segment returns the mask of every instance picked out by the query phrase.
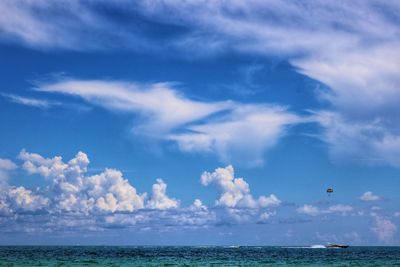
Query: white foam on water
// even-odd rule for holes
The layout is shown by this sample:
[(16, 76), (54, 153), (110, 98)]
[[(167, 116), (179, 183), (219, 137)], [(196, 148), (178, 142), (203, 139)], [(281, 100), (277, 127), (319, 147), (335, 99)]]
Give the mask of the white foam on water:
[(324, 249), (327, 247), (323, 245), (313, 245), (311, 246), (295, 246), (281, 247), (284, 248), (289, 248), (304, 249)]

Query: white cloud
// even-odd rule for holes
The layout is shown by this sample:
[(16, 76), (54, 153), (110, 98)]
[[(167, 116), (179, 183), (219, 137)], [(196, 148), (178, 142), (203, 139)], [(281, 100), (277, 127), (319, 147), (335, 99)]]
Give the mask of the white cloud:
[(25, 150), (22, 150), (17, 158), (23, 160), (23, 168), (30, 174), (38, 174), (44, 177), (51, 182), (52, 190), (55, 195), (53, 201), (56, 206), (67, 211), (87, 212), (91, 207), (90, 203), (87, 203), (87, 196), (85, 195), (86, 181), (84, 175), (87, 171), (87, 167), (90, 162), (86, 154), (82, 152), (78, 152), (74, 158), (67, 163), (63, 162), (62, 157), (58, 156), (51, 158), (45, 158), (38, 154), (26, 152)]
[(206, 152), (213, 151), (217, 153), (223, 162), (244, 162), (249, 166), (255, 166), (263, 163), (263, 153), (275, 145), (279, 139), (285, 134), (286, 127), (303, 121), (297, 116), (290, 113), (284, 108), (277, 106), (269, 106), (243, 105), (237, 104), (230, 115), (218, 120), (190, 126), (187, 128), (191, 131), (187, 133), (169, 135), (170, 139), (178, 142), (178, 144), (183, 151), (197, 151)]
[(170, 83), (159, 83), (147, 85), (115, 81), (89, 80), (63, 80), (58, 82), (39, 85), (38, 90), (42, 91), (68, 94), (81, 97), (87, 101), (104, 107), (112, 110), (137, 113), (142, 115), (147, 118), (146, 122), (135, 128), (135, 132), (158, 137), (164, 133), (178, 126), (206, 117), (211, 114), (227, 108), (231, 105), (225, 102), (209, 103), (191, 100), (183, 96), (173, 89)]
[(216, 184), (221, 194), (215, 204), (219, 206), (230, 208), (248, 208), (253, 209), (263, 207), (268, 207), (279, 206), (281, 202), (276, 196), (272, 194), (268, 197), (262, 196), (258, 199), (256, 199), (251, 195), (249, 186), (247, 182), (242, 178), (235, 178), (233, 166), (230, 165), (224, 168), (217, 168), (213, 173), (205, 172), (201, 175), (201, 181), (202, 185), (206, 186), (213, 183)]
[[(30, 174), (39, 174), (44, 177), (48, 177), (57, 178), (58, 181), (64, 179), (64, 172), (69, 166), (62, 161), (62, 157), (58, 156), (51, 158), (45, 158), (38, 154), (26, 152), (24, 149), (19, 154), (18, 158), (24, 161), (23, 165), (23, 169), (24, 169)], [(89, 163), (89, 161), (85, 159), (84, 171)]]
[[(100, 231), (105, 228), (122, 227), (135, 227), (139, 229), (146, 227), (162, 230), (166, 224), (170, 227), (187, 227), (191, 228), (206, 227), (216, 222), (216, 214), (208, 209), (198, 198), (191, 206), (184, 208), (179, 207), (180, 201), (170, 197), (166, 194), (167, 186), (163, 180), (158, 179), (152, 188), (152, 194), (147, 201), (147, 193), (139, 194), (119, 170), (111, 169), (106, 169), (101, 173), (93, 175), (87, 175), (87, 169), (90, 162), (85, 152), (80, 152), (68, 162), (64, 162), (61, 156), (49, 158), (22, 150), (18, 156), (23, 162), (23, 168), (30, 174), (37, 174), (45, 178), (45, 182), (51, 184), (42, 189), (38, 189), (34, 192), (23, 187), (7, 187), (6, 197), (0, 197), (0, 213), (8, 218), (11, 224), (13, 219), (12, 214), (20, 215), (21, 220), (26, 217), (26, 223), (22, 221), (18, 223), (19, 227), (29, 224), (28, 212), (46, 211), (45, 215), (36, 214), (33, 216), (43, 216), (39, 219), (46, 223), (46, 227), (50, 231), (70, 229), (74, 231), (78, 229), (88, 231)], [(32, 226), (37, 231), (42, 231), (36, 226)], [(8, 162), (4, 166), (10, 167)]]
[[(41, 1), (28, 2), (24, 1), (13, 1), (1, 3), (1, 9), (5, 15), (0, 21), (3, 39), (19, 41), (29, 45), (38, 47), (82, 50), (103, 48), (108, 49), (124, 48), (145, 49), (147, 45), (152, 51), (158, 46), (151, 43), (151, 38), (138, 29), (137, 13), (148, 21), (171, 26), (186, 26), (186, 32), (162, 40), (167, 48), (176, 47), (205, 54), (231, 49), (248, 52), (256, 52), (264, 54), (278, 53), (295, 56), (301, 53), (315, 57), (325, 55), (334, 58), (337, 54), (342, 61), (344, 52), (350, 54), (349, 61), (353, 58), (352, 53), (360, 46), (379, 46), (382, 42), (389, 43), (396, 39), (397, 28), (396, 21), (385, 15), (385, 11), (389, 14), (399, 9), (397, 2), (367, 1), (337, 2), (315, 1), (307, 4), (288, 1), (271, 0), (267, 1), (253, 0), (251, 1), (231, 1), (229, 5), (222, 1), (203, 2), (145, 1), (138, 1), (133, 5), (123, 1), (116, 1), (100, 4), (112, 10), (123, 11), (129, 14), (123, 24), (112, 16), (107, 16), (98, 8), (100, 3), (85, 3), (78, 1), (64, 3)], [(165, 10), (169, 10), (174, 16), (165, 15)], [(48, 14), (45, 19), (40, 15), (44, 13)], [(157, 39), (152, 41), (157, 44)]]
[(393, 237), (397, 229), (396, 225), (391, 222), (390, 220), (377, 216), (375, 216), (375, 225), (371, 229), (378, 237), (380, 241), (390, 241)]
[(0, 158), (0, 170), (7, 171), (14, 170), (18, 167), (17, 166), (15, 163), (8, 159), (4, 159)]
[(10, 200), (12, 208), (19, 209), (30, 211), (32, 211), (41, 210), (48, 207), (49, 203), (49, 199), (37, 194), (33, 193), (32, 191), (20, 186), (20, 187), (11, 188), (8, 192), (8, 196)]
[(400, 136), (383, 124), (391, 122), (378, 118), (373, 121), (348, 120), (341, 114), (333, 112), (319, 112), (315, 119), (320, 122), (324, 129), (323, 138), (326, 142), (330, 144), (331, 154), (335, 157), (340, 158), (344, 158), (351, 161), (357, 161), (373, 165), (380, 164), (388, 164), (394, 166), (400, 166)]
[(195, 199), (193, 203), (189, 208), (191, 210), (204, 210), (204, 211), (208, 210), (207, 206), (203, 205), (202, 201), (199, 199)]
[(121, 111), (130, 113), (141, 118), (133, 129), (133, 133), (164, 140), (177, 142), (179, 148), (186, 152), (215, 152), (223, 162), (234, 162), (252, 167), (263, 163), (263, 153), (273, 147), (286, 132), (288, 126), (299, 123), (309, 121), (289, 112), (286, 107), (267, 105), (243, 104), (231, 101), (214, 102), (196, 101), (188, 98), (177, 92), (169, 83), (147, 84), (149, 85), (114, 81), (88, 80), (74, 80), (70, 79), (52, 83), (42, 84), (38, 86), (37, 90), (56, 93), (63, 93), (78, 96), (92, 103), (114, 111)]
[(297, 212), (303, 214), (314, 216), (316, 216), (320, 214), (320, 210), (316, 207), (311, 205), (306, 204), (302, 206), (298, 208), (297, 207)]
[(352, 47), (347, 56), (341, 54), (325, 55), (315, 58), (295, 61), (294, 65), (301, 68), (302, 72), (315, 79), (322, 82), (330, 87), (333, 91), (326, 91), (320, 92), (322, 98), (329, 101), (344, 114), (348, 116), (363, 118), (386, 117), (388, 110), (394, 111), (397, 105), (400, 94), (398, 87), (400, 80), (397, 74), (400, 69), (400, 56), (395, 51), (399, 49), (400, 45), (400, 39), (393, 43), (379, 42), (371, 47)]
[(376, 201), (381, 199), (381, 197), (377, 195), (375, 195), (370, 191), (366, 191), (368, 192), (362, 193), (364, 194), (360, 196), (360, 199), (364, 201)]
[[(0, 38), (6, 41), (20, 42), (34, 47), (82, 50), (127, 48), (162, 52), (174, 50), (187, 52), (192, 58), (193, 54), (206, 55), (233, 51), (279, 56), (289, 60), (296, 70), (326, 85), (330, 88), (319, 92), (318, 97), (329, 102), (334, 113), (341, 118), (341, 122), (321, 122), (324, 129), (322, 138), (331, 145), (334, 155), (340, 157), (365, 157), (375, 162), (400, 166), (399, 155), (400, 138), (397, 129), (399, 114), (398, 107), (400, 97), (399, 84), (400, 56), (397, 52), (400, 48), (399, 27), (394, 14), (400, 10), (400, 6), (396, 1), (386, 2), (377, 0), (365, 1), (338, 2), (314, 1), (310, 4), (272, 0), (266, 1), (254, 0), (250, 1), (233, 1), (227, 6), (224, 1), (203, 2), (139, 1), (134, 5), (129, 5), (124, 1), (101, 3), (113, 10), (122, 10), (127, 14), (132, 14), (124, 24), (101, 12), (96, 4), (76, 2), (65, 4), (41, 1), (30, 2), (12, 1), (1, 3), (0, 8), (5, 15), (0, 19)], [(163, 134), (179, 125), (189, 123), (220, 110), (220, 106), (209, 105), (183, 99), (168, 90), (150, 88), (147, 92), (137, 91), (133, 85), (110, 82), (106, 86), (118, 88), (110, 94), (104, 83), (96, 81), (66, 81), (42, 86), (41, 90), (56, 91), (79, 95), (90, 101), (115, 109), (145, 112), (151, 123), (142, 124), (134, 130), (150, 135), (163, 129)], [(224, 130), (228, 129), (239, 132), (239, 124), (247, 128), (251, 116), (241, 115), (240, 120), (226, 119), (211, 123), (190, 125), (187, 129), (193, 132), (178, 135), (169, 133), (169, 139), (177, 141), (183, 151), (216, 151), (223, 160), (229, 161), (231, 151), (242, 150), (243, 142), (237, 144), (235, 134), (224, 136)], [(137, 28), (138, 13), (146, 21), (171, 27), (184, 26), (187, 31), (172, 35), (162, 40), (164, 49), (159, 46), (160, 40)], [(281, 123), (267, 130), (253, 124), (249, 133), (259, 141), (264, 149), (268, 149), (276, 140), (276, 134), (287, 122), (286, 116)], [(251, 162), (259, 162), (260, 149), (252, 147), (255, 151)], [(165, 97), (168, 101), (152, 100), (153, 96)], [(164, 15), (166, 9), (175, 16)], [(347, 144), (351, 144), (350, 149), (351, 155), (347, 152)], [(344, 131), (345, 135), (341, 136), (337, 131)], [(270, 118), (258, 118), (270, 122)], [(196, 105), (195, 110), (187, 105)], [(46, 14), (45, 20), (41, 14)]]
[(2, 96), (6, 98), (10, 101), (18, 104), (36, 107), (41, 108), (48, 108), (52, 106), (60, 105), (60, 103), (58, 102), (48, 101), (48, 100), (32, 98), (28, 97), (24, 97), (12, 94), (1, 94)]
[(325, 209), (321, 209), (316, 206), (306, 204), (296, 209), (296, 211), (301, 214), (304, 214), (312, 216), (316, 216), (322, 214), (340, 214), (345, 215), (354, 210), (352, 206), (340, 204), (329, 206), (329, 207)]
[(54, 196), (52, 200), (56, 206), (60, 209), (68, 212), (73, 211), (85, 213), (95, 211), (105, 212), (128, 211), (133, 211), (144, 207), (144, 202), (145, 194), (139, 195), (129, 181), (123, 178), (122, 173), (116, 170), (108, 169), (98, 175), (86, 176), (87, 168), (90, 161), (85, 153), (80, 152), (72, 159), (68, 163), (64, 163), (61, 157), (45, 158), (37, 154), (29, 153), (24, 150), (20, 153), (19, 158), (24, 161), (23, 167), (29, 174), (38, 174), (46, 178), (51, 181)]
[(157, 183), (153, 185), (152, 190), (152, 194), (146, 205), (146, 207), (150, 208), (151, 209), (161, 209), (161, 210), (165, 209), (176, 208), (179, 206), (179, 202), (175, 199), (171, 198), (169, 198), (166, 194), (167, 185), (164, 183), (162, 179), (157, 179)]
[(86, 186), (86, 190), (89, 202), (93, 202), (94, 207), (101, 211), (107, 211), (111, 212), (120, 211), (127, 211), (131, 212), (144, 207), (144, 202), (145, 194), (139, 195), (134, 187), (130, 184), (128, 180), (124, 179), (121, 172), (113, 169), (107, 169), (99, 175), (94, 175), (87, 178)]
[[(109, 36), (114, 42), (117, 39), (123, 40), (128, 38), (122, 38), (123, 34), (116, 32), (112, 24), (103, 19), (86, 5), (80, 1), (54, 3), (42, 0), (30, 2), (22, 1), (5, 1), (0, 3), (0, 9), (4, 15), (0, 19), (0, 25), (1, 33), (0, 38), (4, 41), (8, 41), (22, 43), (32, 47), (40, 48), (81, 50), (96, 49), (109, 46), (112, 47), (112, 42), (107, 42), (108, 38), (103, 38)], [(95, 43), (99, 41), (99, 36), (103, 41), (102, 45)], [(46, 13), (46, 19), (40, 15)]]
[[(208, 227), (211, 225), (215, 225), (216, 221), (217, 221), (217, 217), (216, 213), (207, 209), (202, 208), (192, 209), (183, 209), (179, 210), (173, 209), (168, 210), (169, 214), (165, 216), (165, 220), (171, 225), (175, 225), (188, 228)], [(164, 220), (164, 218), (160, 219)]]
[(265, 222), (269, 220), (270, 220), (270, 218), (276, 215), (276, 214), (275, 210), (274, 212), (265, 212), (261, 213), (261, 215), (259, 217), (259, 222)]
[(329, 213), (340, 213), (344, 215), (348, 213), (349, 212), (353, 211), (353, 207), (348, 205), (338, 204), (336, 205), (331, 206), (324, 212)]
[(281, 200), (280, 200), (273, 194), (271, 194), (271, 195), (267, 197), (265, 196), (260, 196), (258, 200), (259, 206), (262, 207), (275, 207), (280, 205), (281, 204)]
[[(399, 155), (400, 138), (397, 129), (399, 113), (397, 108), (399, 104), (400, 94), (399, 86), (400, 56), (397, 52), (400, 48), (399, 27), (397, 21), (389, 15), (400, 10), (398, 3), (377, 1), (328, 2), (316, 1), (306, 4), (287, 1), (232, 1), (228, 7), (221, 1), (206, 3), (163, 3), (175, 11), (180, 19), (191, 25), (195, 30), (183, 40), (178, 40), (177, 44), (186, 49), (205, 49), (216, 53), (230, 49), (248, 52), (255, 52), (266, 55), (277, 54), (286, 56), (298, 71), (329, 86), (329, 90), (319, 92), (319, 97), (330, 102), (333, 108), (346, 124), (341, 129), (349, 126), (354, 135), (350, 132), (343, 136), (337, 135), (332, 139), (332, 134), (338, 130), (338, 124), (321, 124), (326, 129), (322, 138), (332, 146), (334, 155), (340, 158), (357, 157), (379, 158), (378, 163), (400, 166)], [(153, 16), (160, 16), (163, 9), (160, 5), (144, 5), (144, 10)], [(350, 142), (351, 155), (346, 151)]]

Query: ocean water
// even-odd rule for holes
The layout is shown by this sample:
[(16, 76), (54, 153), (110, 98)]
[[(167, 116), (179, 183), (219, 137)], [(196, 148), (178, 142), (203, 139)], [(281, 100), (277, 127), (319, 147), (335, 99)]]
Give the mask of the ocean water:
[(77, 246), (2, 246), (0, 250), (0, 266), (400, 266), (400, 247), (352, 247), (345, 249), (332, 249), (297, 247), (131, 247), (97, 246), (93, 247)]

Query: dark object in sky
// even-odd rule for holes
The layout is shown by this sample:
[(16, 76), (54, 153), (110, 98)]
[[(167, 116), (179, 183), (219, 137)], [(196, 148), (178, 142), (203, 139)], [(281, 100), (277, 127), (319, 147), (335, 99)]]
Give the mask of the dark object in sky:
[(325, 191), (329, 194), (333, 193), (333, 189), (331, 188), (329, 188)]

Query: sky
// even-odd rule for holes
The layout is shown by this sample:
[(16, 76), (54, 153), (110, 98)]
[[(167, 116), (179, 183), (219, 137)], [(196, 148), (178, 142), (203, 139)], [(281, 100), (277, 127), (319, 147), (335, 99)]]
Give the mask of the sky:
[[(280, 1), (276, 0), (224, 1), (77, 1), (6, 1), (0, 3), (0, 245), (310, 245), (332, 243), (356, 245), (400, 245), (400, 176), (400, 15), (400, 4), (396, 1)], [(326, 188), (333, 188), (333, 193), (327, 195)]]

